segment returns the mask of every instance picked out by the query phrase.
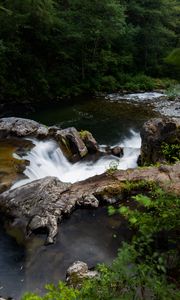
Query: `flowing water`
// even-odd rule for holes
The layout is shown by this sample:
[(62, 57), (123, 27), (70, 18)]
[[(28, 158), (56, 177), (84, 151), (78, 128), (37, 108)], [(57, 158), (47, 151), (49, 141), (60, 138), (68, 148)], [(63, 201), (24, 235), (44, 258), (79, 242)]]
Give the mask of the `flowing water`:
[[(23, 292), (29, 290), (42, 292), (44, 284), (51, 282), (57, 283), (58, 279), (64, 279), (66, 270), (70, 264), (76, 260), (82, 260), (88, 263), (90, 267), (94, 266), (100, 262), (111, 262), (116, 255), (119, 248), (123, 240), (129, 240), (131, 233), (127, 226), (126, 222), (119, 216), (108, 216), (106, 208), (102, 207), (98, 209), (77, 209), (67, 220), (63, 221), (58, 235), (56, 244), (48, 247), (44, 246), (44, 235), (39, 235), (33, 236), (28, 240), (24, 240), (21, 229), (14, 228), (10, 226), (3, 228), (0, 225), (0, 295), (4, 296), (12, 296), (19, 299)], [(22, 157), (29, 160), (30, 164), (26, 168), (24, 172), (27, 178), (17, 182), (14, 187), (21, 185), (33, 180), (47, 176), (57, 176), (60, 180), (68, 182), (75, 182), (103, 172), (115, 162), (119, 169), (135, 168), (141, 142), (139, 131), (144, 121), (156, 115), (147, 103), (143, 104), (135, 103), (127, 103), (123, 100), (113, 101), (103, 98), (98, 99), (81, 99), (66, 106), (58, 105), (42, 109), (28, 117), (48, 125), (57, 125), (63, 128), (73, 126), (79, 130), (84, 129), (91, 131), (101, 146), (102, 152), (106, 144), (113, 146), (119, 145), (124, 147), (124, 155), (121, 159), (111, 156), (103, 156), (99, 158), (90, 157), (72, 165), (65, 157), (55, 142), (51, 140), (45, 141), (32, 140), (34, 147)], [(20, 159), (19, 155), (14, 155), (16, 159)]]
[[(12, 189), (32, 181), (38, 179), (48, 176), (54, 176), (58, 177), (61, 181), (73, 183), (100, 174), (104, 172), (110, 167), (112, 163), (116, 164), (118, 169), (136, 168), (137, 164), (137, 159), (139, 155), (139, 151), (141, 144), (141, 140), (139, 134), (131, 130), (131, 137), (127, 138), (123, 141), (119, 145), (124, 148), (124, 154), (122, 158), (117, 158), (111, 155), (106, 155), (100, 158), (95, 161), (94, 157), (83, 160), (74, 164), (70, 163), (65, 157), (55, 141), (39, 141), (33, 140), (35, 147), (25, 156), (22, 158), (29, 161), (30, 165), (26, 167), (26, 169), (24, 173), (27, 177), (27, 179), (21, 180), (16, 183), (12, 186)], [(103, 145), (100, 148), (103, 153)], [(17, 158), (19, 157), (16, 155), (14, 156)]]

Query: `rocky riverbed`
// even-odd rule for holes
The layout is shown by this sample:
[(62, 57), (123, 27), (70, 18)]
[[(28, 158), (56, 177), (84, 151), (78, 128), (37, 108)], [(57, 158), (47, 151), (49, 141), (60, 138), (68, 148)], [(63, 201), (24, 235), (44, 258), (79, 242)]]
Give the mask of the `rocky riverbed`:
[(168, 117), (173, 117), (180, 118), (180, 98), (179, 96), (173, 97), (168, 96), (162, 91), (158, 92), (154, 92), (127, 94), (119, 94), (121, 93), (111, 94), (107, 95), (106, 98), (107, 99), (114, 102), (119, 102), (123, 101), (126, 102), (130, 102), (136, 104), (144, 103), (148, 106), (152, 107), (152, 108), (155, 112), (159, 113), (163, 116)]
[[(55, 177), (47, 177), (33, 181), (13, 189), (9, 190), (8, 184), (4, 189), (8, 189), (0, 194), (0, 204), (1, 220), (9, 232), (13, 231), (17, 228), (21, 230), (21, 240), (30, 240), (32, 235), (41, 233), (46, 234), (46, 239), (45, 244), (51, 244), (56, 242), (56, 236), (61, 236), (61, 229), (58, 234), (59, 229), (66, 221), (66, 217), (70, 215), (76, 214), (77, 208), (93, 209), (97, 210), (100, 207), (120, 203), (126, 201), (126, 184), (134, 182), (138, 183), (142, 181), (155, 182), (168, 192), (173, 192), (180, 196), (180, 162), (173, 165), (168, 165), (162, 152), (161, 146), (163, 142), (170, 144), (180, 143), (180, 126), (179, 119), (159, 118), (149, 120), (143, 125), (141, 132), (142, 141), (140, 161), (144, 168), (139, 168), (124, 170), (117, 170), (116, 166), (112, 165), (106, 172), (101, 175), (95, 176), (85, 180), (74, 183), (63, 182)], [(96, 141), (90, 133), (84, 132), (79, 133), (75, 128), (62, 129), (58, 127), (48, 127), (30, 120), (14, 118), (0, 119), (0, 134), (2, 145), (13, 140), (14, 143), (6, 154), (9, 158), (15, 152), (20, 155), (23, 147), (25, 152), (31, 150), (32, 142), (28, 139), (35, 138), (42, 141), (51, 138), (56, 142), (65, 154), (66, 158), (72, 162), (84, 160), (84, 157), (91, 155), (102, 155), (101, 150)], [(22, 160), (15, 156), (13, 159), (13, 166), (16, 160), (24, 165)], [(144, 165), (153, 163), (151, 162), (160, 164), (157, 166), (144, 167)], [(20, 178), (12, 177), (12, 182)], [(20, 173), (23, 177), (23, 168)], [(18, 148), (17, 144), (23, 146)], [(133, 188), (130, 192), (134, 193)]]

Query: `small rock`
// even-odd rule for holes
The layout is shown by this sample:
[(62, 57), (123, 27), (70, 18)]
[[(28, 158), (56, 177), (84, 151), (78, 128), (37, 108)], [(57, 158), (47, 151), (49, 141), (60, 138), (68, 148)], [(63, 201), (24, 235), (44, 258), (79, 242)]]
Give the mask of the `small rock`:
[(119, 146), (116, 146), (112, 148), (111, 151), (111, 152), (114, 156), (121, 157), (123, 156), (123, 148)]
[(92, 271), (88, 269), (88, 265), (85, 263), (81, 261), (76, 261), (68, 268), (66, 276), (66, 281), (68, 284), (69, 285), (74, 287), (75, 288), (80, 288), (84, 280), (87, 279), (93, 278), (99, 275), (97, 271)]
[(78, 201), (77, 204), (81, 205), (82, 204), (84, 206), (88, 206), (97, 208), (99, 206), (99, 202), (97, 198), (93, 195), (87, 195), (85, 196)]

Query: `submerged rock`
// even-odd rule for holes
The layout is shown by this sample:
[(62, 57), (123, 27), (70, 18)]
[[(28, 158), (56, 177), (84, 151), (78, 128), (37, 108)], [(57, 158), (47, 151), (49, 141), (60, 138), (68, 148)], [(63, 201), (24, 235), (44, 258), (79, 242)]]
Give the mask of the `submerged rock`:
[(68, 268), (66, 276), (66, 281), (68, 284), (69, 285), (75, 288), (80, 288), (82, 284), (85, 279), (90, 279), (98, 276), (98, 272), (96, 271), (89, 270), (87, 264), (81, 261), (76, 261)]
[(167, 118), (155, 118), (146, 122), (143, 126), (141, 133), (142, 142), (140, 159), (139, 161), (140, 165), (144, 165), (153, 164), (159, 162), (165, 162), (165, 158), (162, 151), (162, 147), (163, 143), (172, 144), (179, 144), (180, 146), (180, 119), (175, 118), (171, 119)]
[(106, 154), (111, 155), (113, 155), (117, 157), (122, 157), (124, 153), (124, 149), (122, 147), (118, 146), (110, 147), (111, 146), (106, 146), (105, 149)]
[(121, 157), (123, 156), (123, 148), (118, 146), (116, 146), (112, 148), (111, 151), (111, 152), (114, 156)]

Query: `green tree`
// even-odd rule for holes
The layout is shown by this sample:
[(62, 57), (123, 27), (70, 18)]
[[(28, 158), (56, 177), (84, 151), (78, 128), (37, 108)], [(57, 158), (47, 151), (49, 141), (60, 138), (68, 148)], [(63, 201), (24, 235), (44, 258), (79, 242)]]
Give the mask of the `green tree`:
[(126, 5), (127, 22), (133, 25), (136, 30), (134, 37), (134, 44), (133, 53), (137, 68), (137, 71), (142, 71), (156, 76), (159, 71), (159, 66), (162, 62), (162, 60), (168, 52), (168, 51), (176, 42), (177, 37), (175, 31), (173, 23), (177, 24), (178, 20), (178, 16), (176, 14), (177, 5), (180, 6), (176, 0), (133, 0), (125, 1)]

